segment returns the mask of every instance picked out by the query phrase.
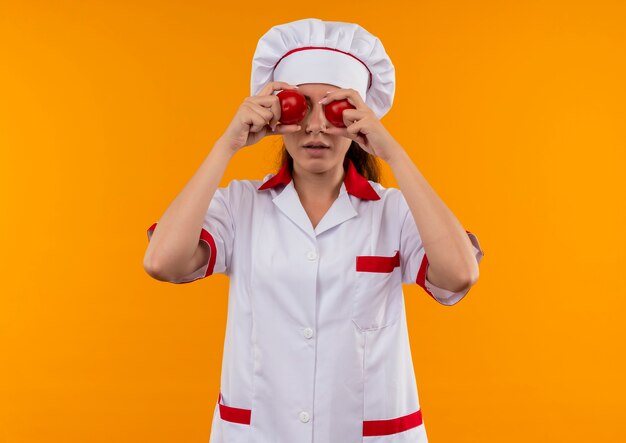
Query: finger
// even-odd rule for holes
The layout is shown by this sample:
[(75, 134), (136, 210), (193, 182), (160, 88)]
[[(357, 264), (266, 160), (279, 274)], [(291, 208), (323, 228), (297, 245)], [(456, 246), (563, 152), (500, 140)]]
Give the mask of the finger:
[(279, 121), (281, 114), (281, 107), (279, 98), (275, 95), (266, 95), (264, 96), (256, 96), (248, 97), (249, 101), (257, 104), (263, 107), (270, 109), (272, 113), (272, 120), (270, 121), (270, 125), (275, 124)]
[(347, 138), (357, 142), (358, 143), (363, 146), (367, 146), (367, 141), (362, 132), (352, 133), (348, 132), (348, 134)]
[(367, 142), (365, 138), (359, 133), (358, 135), (357, 133), (356, 139), (357, 143), (358, 143), (362, 146), (366, 146), (367, 144)]
[(363, 110), (353, 109), (345, 109), (342, 111), (342, 115), (352, 120), (357, 120), (362, 118), (366, 116), (365, 112)]
[(253, 108), (249, 108), (248, 119), (246, 123), (250, 124), (250, 132), (258, 132), (268, 124), (268, 122), (263, 116), (256, 112)]
[(297, 89), (297, 85), (292, 85), (285, 82), (278, 81), (274, 81), (269, 83), (261, 90), (257, 96), (272, 95), (274, 91), (278, 90), (289, 89)]
[(349, 126), (355, 122), (365, 117), (365, 113), (363, 111), (355, 109), (346, 109), (342, 111), (342, 115), (343, 121), (347, 128), (348, 125)]
[(277, 96), (271, 96), (275, 98), (272, 101), (271, 106), (271, 110), (273, 114), (273, 118), (270, 122), (270, 126), (276, 127), (277, 123), (278, 123), (281, 117), (282, 111), (280, 103), (280, 101)]
[(342, 88), (330, 92), (323, 98), (322, 104), (326, 104), (332, 102), (330, 101), (345, 99), (359, 110), (364, 110), (368, 108), (358, 91), (350, 88)]
[(273, 132), (275, 134), (287, 134), (297, 132), (301, 130), (301, 126), (297, 124), (290, 124), (288, 125), (278, 124)]
[(271, 107), (275, 101), (279, 103), (279, 100), (277, 96), (273, 95), (265, 95), (263, 96), (251, 96), (246, 98), (245, 101), (255, 103), (268, 108), (272, 108)]
[(275, 95), (268, 95), (264, 96), (257, 96), (249, 97), (250, 101), (257, 103), (262, 106), (271, 109), (272, 115), (272, 119), (270, 122), (270, 126), (275, 125), (279, 122), (282, 112), (279, 98)]
[(271, 121), (274, 117), (272, 110), (267, 107), (263, 106), (263, 105), (250, 100), (251, 101), (246, 101), (246, 105), (251, 109), (259, 114), (267, 121), (271, 123)]
[(342, 128), (334, 126), (329, 126), (325, 132), (331, 135), (336, 135), (341, 136), (347, 138), (351, 138), (348, 133), (346, 129), (347, 128)]
[(346, 129), (351, 138), (364, 145), (366, 144), (364, 136), (366, 134), (360, 133), (361, 129), (363, 129), (365, 123), (361, 122), (355, 122), (357, 123), (352, 124), (348, 127)]
[(278, 97), (274, 95), (269, 95), (265, 96), (262, 96), (251, 98), (251, 100), (257, 103), (261, 106), (266, 108), (270, 110), (272, 116), (269, 123), (271, 127), (271, 125), (276, 125), (280, 119), (281, 113), (281, 108), (280, 101)]

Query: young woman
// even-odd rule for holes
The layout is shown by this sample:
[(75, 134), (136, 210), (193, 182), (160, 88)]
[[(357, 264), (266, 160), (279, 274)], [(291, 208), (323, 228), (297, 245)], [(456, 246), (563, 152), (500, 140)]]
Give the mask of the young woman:
[[(478, 266), (483, 254), (475, 234), (465, 230), (420, 174), (410, 157), (379, 121), (391, 107), (395, 82), (393, 66), (378, 39), (356, 24), (306, 19), (274, 27), (260, 39), (253, 61), (251, 96), (244, 100), (233, 119), (194, 176), (148, 232), (150, 241), (144, 260), (145, 269), (154, 279), (185, 284), (220, 272), (230, 277), (227, 324), (219, 394), (214, 411), (210, 443), (355, 442), (400, 442), (425, 443), (427, 439), (410, 353), (402, 284), (418, 284), (439, 303), (450, 306), (462, 299), (478, 278)], [(256, 143), (267, 135), (282, 135), (284, 142), (280, 169), (261, 180), (232, 180), (227, 187), (217, 187), (230, 160), (241, 149)], [(302, 122), (291, 125), (278, 124), (282, 112), (275, 91), (295, 88), (308, 99), (309, 109)], [(343, 111), (344, 127), (334, 127), (325, 117), (324, 106), (333, 101), (347, 99), (355, 108)], [(379, 182), (378, 159), (388, 162), (401, 189), (383, 187)]]

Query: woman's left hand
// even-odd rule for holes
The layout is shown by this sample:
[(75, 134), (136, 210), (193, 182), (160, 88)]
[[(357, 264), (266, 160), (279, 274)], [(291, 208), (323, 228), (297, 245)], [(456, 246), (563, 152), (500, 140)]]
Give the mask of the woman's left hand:
[(331, 124), (328, 128), (327, 133), (333, 135), (340, 135), (351, 139), (357, 142), (362, 149), (371, 154), (379, 157), (386, 161), (391, 157), (392, 151), (399, 148), (399, 145), (383, 125), (371, 108), (369, 108), (363, 100), (358, 91), (349, 88), (347, 89), (338, 89), (328, 93), (320, 103), (327, 104), (335, 100), (347, 99), (356, 109), (345, 109), (342, 114), (345, 128), (337, 127)]

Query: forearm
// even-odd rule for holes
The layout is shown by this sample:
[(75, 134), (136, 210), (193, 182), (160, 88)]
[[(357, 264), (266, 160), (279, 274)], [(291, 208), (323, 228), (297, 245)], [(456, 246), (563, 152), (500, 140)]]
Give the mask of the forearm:
[(218, 139), (205, 159), (196, 172), (162, 215), (155, 230), (152, 235), (144, 257), (144, 267), (152, 274), (161, 275), (165, 272), (172, 275), (179, 275), (191, 258), (197, 249), (205, 214), (223, 176), (227, 166), (235, 152)]
[(422, 240), (429, 264), (428, 279), (437, 286), (451, 290), (456, 290), (476, 281), (478, 277), (478, 265), (474, 255), (471, 242), (464, 228), (451, 211), (439, 197), (415, 165), (410, 157), (398, 143), (387, 160), (411, 211)]

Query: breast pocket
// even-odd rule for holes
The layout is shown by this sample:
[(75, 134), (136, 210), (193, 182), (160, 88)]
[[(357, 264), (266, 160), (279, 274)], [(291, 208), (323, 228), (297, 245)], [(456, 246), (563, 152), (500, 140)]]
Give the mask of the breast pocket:
[(402, 302), (400, 257), (400, 253), (397, 249), (394, 255), (389, 256), (379, 255), (365, 255), (357, 256), (355, 264), (356, 280), (352, 314), (352, 319), (361, 330), (375, 330), (390, 325), (398, 319), (401, 313)]

